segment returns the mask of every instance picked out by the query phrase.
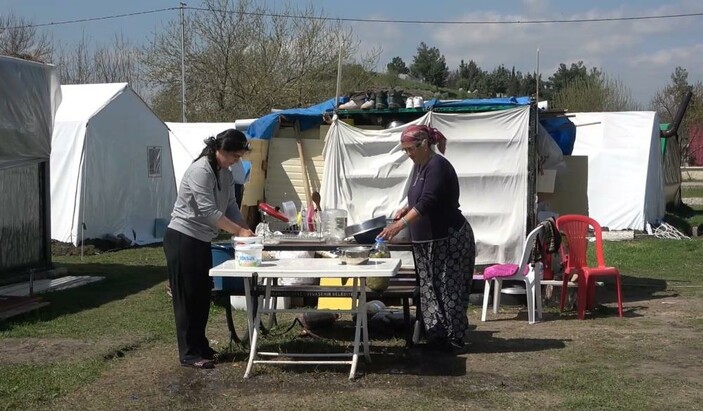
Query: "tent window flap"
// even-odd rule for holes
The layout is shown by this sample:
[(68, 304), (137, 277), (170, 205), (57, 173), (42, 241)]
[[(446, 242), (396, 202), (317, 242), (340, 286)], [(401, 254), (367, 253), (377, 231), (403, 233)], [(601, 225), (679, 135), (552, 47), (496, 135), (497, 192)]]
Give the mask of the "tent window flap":
[(147, 149), (148, 167), (149, 177), (161, 177), (161, 153), (162, 147), (158, 146), (148, 146)]

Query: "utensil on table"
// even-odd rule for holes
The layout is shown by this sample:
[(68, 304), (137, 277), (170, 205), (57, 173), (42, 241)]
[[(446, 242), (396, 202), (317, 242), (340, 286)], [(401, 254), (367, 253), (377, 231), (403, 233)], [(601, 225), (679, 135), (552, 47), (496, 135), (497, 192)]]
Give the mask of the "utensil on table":
[(383, 229), (386, 225), (386, 215), (381, 215), (383, 216), (376, 217), (358, 224), (347, 226), (345, 230), (346, 237), (353, 236), (357, 243), (362, 244), (373, 244), (377, 235), (380, 234)]
[(312, 200), (316, 207), (317, 212), (322, 211), (320, 204), (321, 198), (321, 197), (320, 193), (318, 191), (314, 191), (311, 195)]
[(259, 210), (275, 218), (284, 222), (288, 222), (289, 221), (288, 217), (267, 203), (262, 202), (258, 204), (258, 206)]
[(368, 262), (371, 249), (370, 247), (360, 246), (355, 247), (351, 247), (341, 248), (339, 250), (341, 254), (339, 258), (343, 264), (355, 265), (359, 265), (364, 264)]

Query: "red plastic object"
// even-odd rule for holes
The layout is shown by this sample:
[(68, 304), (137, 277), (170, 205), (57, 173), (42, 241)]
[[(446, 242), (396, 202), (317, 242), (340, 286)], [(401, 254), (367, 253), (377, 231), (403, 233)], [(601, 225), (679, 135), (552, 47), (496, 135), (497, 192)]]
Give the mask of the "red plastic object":
[[(623, 316), (621, 285), (621, 277), (617, 268), (605, 266), (602, 239), (602, 230), (598, 222), (589, 217), (580, 215), (563, 215), (556, 219), (557, 229), (565, 234), (568, 245), (561, 245), (568, 248), (567, 254), (564, 259), (566, 263), (561, 296), (560, 308), (563, 312), (567, 293), (567, 284), (573, 274), (578, 274), (577, 314), (579, 319), (585, 319), (585, 308), (593, 309), (595, 304), (595, 285), (597, 277), (615, 276), (619, 318)], [(595, 238), (597, 266), (589, 268), (587, 260), (588, 232), (589, 227), (593, 228)]]
[(288, 217), (277, 210), (272, 206), (266, 203), (263, 203), (263, 202), (258, 204), (258, 206), (259, 210), (271, 216), (284, 222), (289, 222), (289, 221)]

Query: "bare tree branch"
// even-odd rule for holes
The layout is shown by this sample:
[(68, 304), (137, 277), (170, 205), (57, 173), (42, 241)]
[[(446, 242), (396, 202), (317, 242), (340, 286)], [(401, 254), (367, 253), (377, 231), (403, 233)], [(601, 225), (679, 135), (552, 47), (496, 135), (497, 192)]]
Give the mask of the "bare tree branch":
[(32, 22), (30, 20), (17, 16), (11, 11), (0, 18), (0, 54), (8, 55), (35, 61), (46, 62), (51, 60), (53, 53), (53, 48), (49, 37), (47, 33), (42, 31), (38, 31), (36, 27), (30, 27)]

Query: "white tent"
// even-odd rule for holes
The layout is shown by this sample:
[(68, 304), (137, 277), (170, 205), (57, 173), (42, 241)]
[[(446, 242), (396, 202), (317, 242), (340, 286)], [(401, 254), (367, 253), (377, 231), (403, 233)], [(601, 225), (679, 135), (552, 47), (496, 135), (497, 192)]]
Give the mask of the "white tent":
[(588, 201), (589, 215), (603, 226), (613, 230), (631, 229), (644, 230), (647, 223), (656, 224), (665, 216), (665, 203), (659, 131), (659, 120), (656, 112), (641, 112), (570, 113), (570, 119), (576, 126), (576, 137), (572, 155), (588, 155)]
[(58, 110), (52, 140), (51, 164), (52, 238), (77, 245), (85, 239), (103, 238), (107, 235), (123, 235), (138, 244), (161, 241), (154, 236), (155, 219), (169, 219), (176, 196), (176, 188), (171, 156), (168, 128), (150, 109), (144, 101), (125, 83), (62, 86), (63, 101)]
[[(215, 136), (221, 132), (228, 129), (236, 129), (235, 123), (185, 123), (167, 122), (166, 124), (171, 131), (169, 136), (171, 144), (173, 163), (173, 167), (175, 175), (176, 185), (180, 190), (180, 183), (183, 175), (188, 167), (200, 154), (205, 147), (204, 140), (211, 136)], [(242, 167), (244, 163), (240, 162), (233, 167), (232, 173), (236, 175), (238, 171), (244, 172)], [(243, 182), (243, 177), (237, 175), (234, 180), (238, 182)]]
[(321, 191), (323, 209), (340, 208), (348, 211), (349, 224), (355, 224), (367, 219), (381, 215), (392, 216), (404, 201), (412, 162), (399, 148), (400, 134), (409, 124), (427, 124), (440, 130), (448, 138), (446, 156), (457, 171), (460, 187), (460, 208), (473, 227), (477, 243), (477, 264), (518, 262), (526, 232), (528, 205), (528, 151), (530, 106), (523, 106), (511, 109), (478, 113), (444, 113), (430, 112), (418, 119), (400, 127), (380, 131), (359, 129), (338, 120), (334, 121), (328, 132), (324, 150), (325, 164)]

